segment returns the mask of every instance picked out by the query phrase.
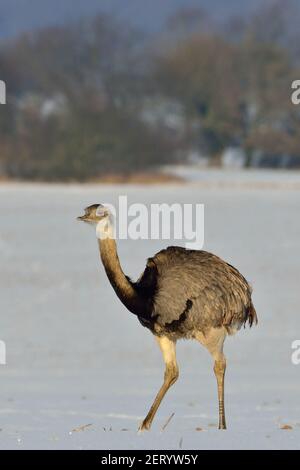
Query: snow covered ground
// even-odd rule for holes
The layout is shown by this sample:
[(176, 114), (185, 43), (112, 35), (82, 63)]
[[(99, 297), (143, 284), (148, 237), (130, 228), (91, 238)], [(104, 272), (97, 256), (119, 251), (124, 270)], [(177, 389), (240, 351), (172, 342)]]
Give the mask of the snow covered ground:
[[(300, 192), (296, 183), (300, 181), (299, 174), (264, 172), (265, 178), (259, 177), (260, 187), (255, 178), (227, 172), (224, 180), (220, 173), (204, 172), (204, 176), (187, 185), (146, 187), (126, 186), (4, 184), (0, 186), (0, 340), (5, 341), (7, 349), (7, 365), (0, 365), (0, 449), (181, 449), (274, 449), (300, 448), (300, 367), (291, 363), (291, 341), (300, 338), (300, 293), (299, 286), (300, 264)], [(205, 204), (205, 249), (216, 253), (238, 267), (251, 283), (254, 290), (253, 296), (259, 319), (258, 327), (243, 330), (226, 340), (225, 351), (227, 357), (226, 390), (227, 431), (217, 431), (217, 400), (215, 379), (209, 354), (196, 342), (179, 342), (178, 359), (181, 374), (179, 380), (169, 392), (158, 412), (151, 431), (138, 435), (137, 429), (162, 381), (163, 362), (152, 335), (121, 305), (107, 280), (98, 258), (97, 246), (93, 231), (74, 219), (87, 204), (95, 202), (116, 202), (119, 194), (127, 194), (129, 202), (196, 202)], [(168, 244), (164, 241), (124, 241), (119, 242), (120, 258), (125, 271), (134, 278), (143, 270), (146, 258)], [(227, 182), (222, 186), (205, 183), (218, 181)], [(175, 413), (166, 428), (162, 428), (171, 414)]]

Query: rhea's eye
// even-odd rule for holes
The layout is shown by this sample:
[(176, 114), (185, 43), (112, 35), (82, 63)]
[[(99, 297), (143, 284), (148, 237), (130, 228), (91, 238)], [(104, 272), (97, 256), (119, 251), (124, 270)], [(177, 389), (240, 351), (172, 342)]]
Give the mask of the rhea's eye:
[(99, 206), (96, 211), (96, 216), (100, 217), (104, 217), (106, 215), (106, 211), (104, 207)]

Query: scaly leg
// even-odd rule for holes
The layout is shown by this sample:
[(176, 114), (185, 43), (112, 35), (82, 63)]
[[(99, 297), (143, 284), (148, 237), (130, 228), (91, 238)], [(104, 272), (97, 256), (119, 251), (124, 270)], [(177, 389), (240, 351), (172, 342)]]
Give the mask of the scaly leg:
[(200, 332), (197, 335), (196, 339), (200, 342), (206, 347), (214, 359), (214, 371), (217, 381), (218, 390), (219, 412), (219, 429), (226, 429), (225, 413), (224, 396), (224, 379), (226, 367), (226, 361), (225, 356), (223, 352), (223, 347), (227, 332), (225, 328), (213, 328), (204, 335), (204, 334)]
[(179, 375), (178, 366), (176, 360), (176, 346), (175, 342), (171, 341), (167, 337), (163, 336), (164, 337), (156, 337), (156, 339), (162, 352), (165, 366), (164, 382), (157, 395), (146, 417), (142, 423), (139, 429), (141, 430), (149, 430), (151, 426), (152, 422), (161, 402), (169, 388), (175, 383)]
[(224, 396), (224, 379), (226, 367), (226, 362), (224, 354), (223, 357), (222, 357), (215, 361), (214, 366), (214, 371), (217, 381), (218, 390), (219, 410), (219, 429), (226, 429), (225, 413)]

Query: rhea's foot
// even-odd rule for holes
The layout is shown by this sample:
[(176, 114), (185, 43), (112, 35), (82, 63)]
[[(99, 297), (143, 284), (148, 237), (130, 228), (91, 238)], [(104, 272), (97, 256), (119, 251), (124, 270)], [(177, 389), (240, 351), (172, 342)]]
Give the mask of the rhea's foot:
[(150, 430), (151, 426), (151, 422), (150, 422), (147, 420), (145, 418), (139, 427), (139, 432), (144, 432), (142, 431), (148, 430), (146, 431)]
[(226, 430), (227, 428), (226, 429), (226, 424), (224, 423), (220, 423), (219, 426), (219, 430)]

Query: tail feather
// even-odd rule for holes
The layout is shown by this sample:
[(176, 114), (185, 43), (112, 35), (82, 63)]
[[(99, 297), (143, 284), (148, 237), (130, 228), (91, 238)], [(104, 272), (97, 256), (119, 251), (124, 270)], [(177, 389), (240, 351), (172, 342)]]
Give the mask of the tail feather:
[(258, 322), (257, 314), (253, 304), (251, 300), (251, 302), (250, 305), (246, 313), (245, 325), (248, 320), (248, 322), (250, 327), (252, 327), (253, 323), (257, 324)]

